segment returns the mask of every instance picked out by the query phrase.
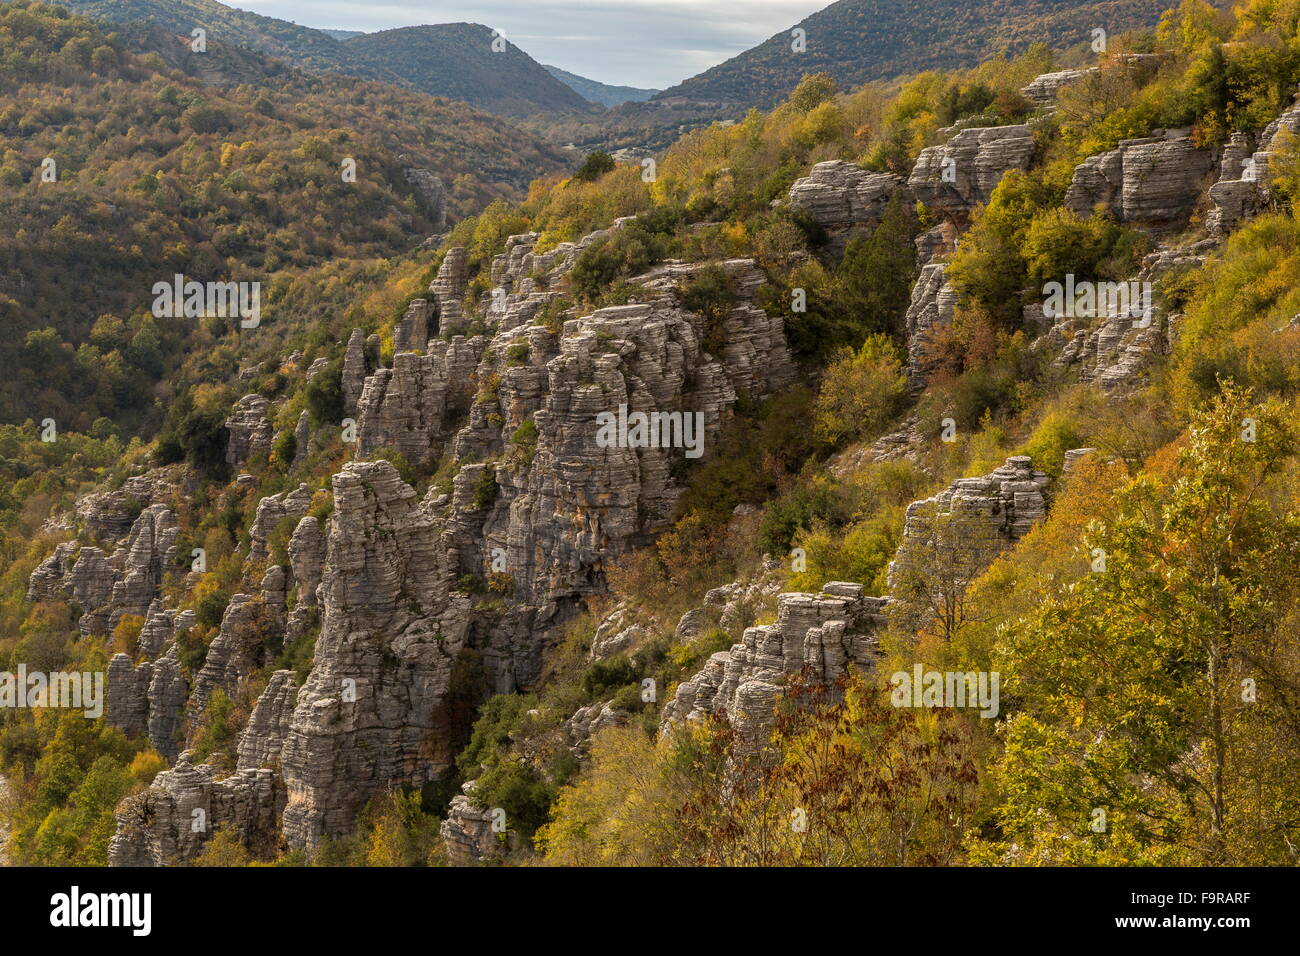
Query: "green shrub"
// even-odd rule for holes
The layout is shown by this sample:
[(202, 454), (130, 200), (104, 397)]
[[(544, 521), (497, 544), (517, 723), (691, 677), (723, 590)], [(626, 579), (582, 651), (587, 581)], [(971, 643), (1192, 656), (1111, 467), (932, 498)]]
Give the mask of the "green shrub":
[(305, 389), (307, 408), (314, 424), (338, 424), (344, 416), (344, 408), (342, 386), (342, 360), (336, 360), (327, 367), (318, 372), (307, 385)]
[(496, 476), (495, 468), (489, 466), (484, 468), (475, 487), (473, 498), (473, 504), (476, 509), (482, 510), (491, 507), (495, 502), (499, 492)]
[(738, 300), (729, 277), (719, 266), (710, 264), (699, 271), (680, 287), (679, 294), (683, 308), (704, 317), (705, 322), (704, 349), (717, 356), (725, 345), (725, 322)]
[(595, 701), (623, 687), (640, 679), (641, 670), (627, 654), (617, 654), (610, 657), (593, 662), (583, 674), (580, 683), (582, 689), (588, 700)]
[(616, 167), (616, 162), (610, 154), (602, 151), (595, 151), (586, 156), (582, 165), (572, 176), (573, 180), (585, 182), (594, 182)]

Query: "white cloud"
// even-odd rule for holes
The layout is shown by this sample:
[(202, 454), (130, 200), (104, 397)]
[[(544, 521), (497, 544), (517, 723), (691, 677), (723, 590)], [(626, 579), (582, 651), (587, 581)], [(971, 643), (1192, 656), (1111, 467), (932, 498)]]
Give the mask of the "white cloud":
[(537, 60), (607, 83), (645, 87), (666, 88), (765, 40), (827, 5), (828, 0), (555, 0), (437, 0), (367, 4), (346, 0), (238, 0), (230, 5), (312, 27), (372, 31), (427, 23), (476, 22), (498, 29)]

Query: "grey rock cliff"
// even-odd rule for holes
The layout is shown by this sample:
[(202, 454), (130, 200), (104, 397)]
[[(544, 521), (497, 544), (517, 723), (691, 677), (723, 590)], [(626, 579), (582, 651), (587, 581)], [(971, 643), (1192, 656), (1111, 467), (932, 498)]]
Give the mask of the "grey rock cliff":
[(727, 651), (715, 653), (700, 672), (678, 686), (674, 699), (665, 704), (660, 729), (666, 729), (677, 721), (697, 719), (707, 714), (726, 716), (747, 748), (758, 750), (765, 746), (775, 721), (775, 705), (787, 677), (806, 668), (813, 679), (832, 684), (850, 665), (871, 667), (879, 653), (877, 633), (884, 626), (886, 599), (863, 595), (861, 584), (837, 583), (826, 584), (821, 594), (789, 593), (779, 595), (776, 623), (746, 628), (742, 641)]
[(796, 181), (789, 191), (788, 201), (790, 208), (804, 212), (829, 232), (833, 249), (840, 255), (851, 236), (861, 229), (869, 230), (879, 224), (892, 197), (905, 193), (903, 179), (890, 174), (872, 173), (853, 163), (835, 160), (816, 164), (807, 176)]
[(225, 422), (229, 435), (226, 454), (227, 463), (233, 471), (242, 468), (254, 455), (269, 453), (274, 437), (274, 429), (268, 416), (270, 404), (266, 398), (258, 394), (242, 396)]
[[(988, 475), (958, 479), (932, 498), (912, 502), (906, 510), (902, 540), (888, 573), (890, 592), (896, 592), (904, 575), (927, 580), (926, 586), (967, 585), (1001, 553), (1030, 531), (1046, 514), (1049, 476), (1034, 469), (1028, 456), (1013, 456)], [(929, 580), (941, 577), (928, 565), (932, 559), (943, 563), (946, 580)]]
[(1035, 142), (1028, 126), (1013, 125), (998, 127), (973, 127), (959, 131), (944, 144), (925, 148), (920, 154), (907, 183), (917, 198), (932, 210), (964, 221), (976, 206), (986, 204), (1005, 173), (1012, 169), (1027, 169), (1035, 153)]
[(1259, 150), (1254, 150), (1252, 146), (1256, 139), (1248, 133), (1235, 132), (1222, 152), (1219, 180), (1210, 188), (1209, 195), (1212, 206), (1206, 218), (1206, 230), (1213, 236), (1224, 236), (1244, 221), (1261, 213), (1274, 201), (1270, 181), (1270, 164), (1281, 148), (1300, 132), (1300, 93), (1292, 104), (1258, 135)]
[(1185, 226), (1195, 210), (1207, 178), (1216, 165), (1215, 151), (1195, 148), (1185, 130), (1174, 130), (1144, 138), (1121, 141), (1115, 150), (1089, 158), (1076, 168), (1065, 199), (1066, 207), (1081, 216), (1091, 216), (1099, 206), (1120, 222), (1159, 233), (1173, 232)]

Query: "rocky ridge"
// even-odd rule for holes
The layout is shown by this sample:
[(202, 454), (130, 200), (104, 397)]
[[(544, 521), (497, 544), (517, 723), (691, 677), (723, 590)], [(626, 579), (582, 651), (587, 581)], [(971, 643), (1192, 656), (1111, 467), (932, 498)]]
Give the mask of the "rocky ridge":
[[(307, 487), (265, 498), (258, 505), (246, 558), (246, 592), (233, 597), (188, 695), (179, 695), (167, 654), (134, 667), (126, 657), (115, 662), (116, 709), (129, 733), (194, 733), (216, 688), (235, 696), (267, 661), (265, 647), (276, 634), (292, 635), (296, 617), (311, 607), (320, 615), (314, 665), (300, 689), (280, 671), (261, 694), (238, 745), (235, 773), (223, 778), (213, 764), (192, 765), (185, 756), (146, 793), (122, 806), (111, 858), (118, 864), (192, 859), (206, 838), (183, 829), (186, 810), (209, 807), (211, 827), (232, 826), (251, 847), (277, 843), (312, 850), (324, 838), (347, 833), (364, 802), (389, 785), (421, 785), (447, 771), (465, 733), (462, 698), (531, 688), (538, 679), (547, 638), (583, 596), (604, 592), (604, 565), (666, 525), (682, 488), (672, 476), (673, 448), (599, 446), (596, 413), (615, 410), (701, 414), (707, 446), (741, 395), (759, 398), (794, 378), (781, 323), (752, 302), (763, 276), (749, 259), (721, 263), (737, 294), (733, 310), (714, 326), (680, 306), (678, 289), (700, 266), (669, 262), (638, 278), (642, 301), (564, 320), (558, 330), (531, 321), (590, 238), (537, 255), (534, 236), (517, 236), (491, 266), (498, 285), (486, 314), (493, 335), (467, 340), (445, 324), (462, 256), (448, 254), (427, 299), (415, 300), (399, 324), (393, 364), (364, 374), (366, 345), (357, 333), (349, 339), (343, 367), (344, 396), (356, 395), (357, 458), (332, 478), (334, 509), (326, 528), (305, 512), (312, 498)], [(448, 490), (435, 486), (421, 499), (386, 460), (362, 460), (389, 448), (426, 467), (449, 455), (460, 463)], [(245, 398), (232, 416), (242, 459), (264, 443), (265, 405)], [(287, 566), (268, 565), (270, 534), (284, 522), (295, 523)], [(507, 581), (510, 605), (490, 610), (467, 581)], [(535, 437), (522, 448), (515, 435), (531, 419)], [(160, 684), (156, 714), (146, 701), (152, 685)], [(464, 687), (469, 672), (482, 673), (481, 685)]]

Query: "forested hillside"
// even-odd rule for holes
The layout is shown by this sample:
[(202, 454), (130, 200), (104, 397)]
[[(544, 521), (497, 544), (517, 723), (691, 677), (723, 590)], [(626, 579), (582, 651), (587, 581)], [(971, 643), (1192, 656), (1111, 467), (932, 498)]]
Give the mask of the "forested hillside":
[(377, 69), (387, 67), (403, 83), (419, 91), (469, 103), (486, 111), (509, 116), (527, 116), (539, 113), (587, 113), (593, 108), (589, 102), (491, 27), (470, 23), (453, 23), (408, 27), (365, 34), (343, 41), (348, 54)]
[(644, 101), (659, 91), (656, 90), (606, 84), (580, 76), (551, 65), (545, 65), (544, 69), (557, 79), (564, 83), (591, 102), (609, 106), (616, 106), (626, 102)]
[(342, 74), (395, 84), (416, 91), (455, 100), (498, 115), (518, 117), (542, 113), (585, 114), (593, 109), (590, 103), (505, 38), (493, 45), (497, 34), (490, 27), (471, 23), (429, 24), (365, 33), (317, 30), (221, 4), (213, 0), (68, 0), (66, 7), (105, 23), (133, 27), (139, 24), (154, 25), (186, 38), (199, 28), (214, 42), (250, 49), (314, 74)]
[(342, 39), (323, 31), (226, 5), (212, 0), (69, 0), (64, 6), (71, 11), (114, 24), (151, 23), (187, 38), (195, 28), (203, 28), (212, 40), (255, 50), (313, 72), (338, 72), (391, 81), (396, 77), (388, 70), (354, 57), (343, 47)]
[[(503, 122), (465, 106), (374, 83), (299, 75), (245, 54), (238, 61), (256, 84), (214, 88), (167, 65), (208, 55), (226, 65), (221, 44), (201, 55), (164, 36), (109, 37), (87, 20), (46, 7), (8, 2), (0, 7), (0, 176), (6, 225), (0, 240), (0, 311), (10, 332), (0, 347), (0, 357), (13, 371), (0, 386), (0, 417), (9, 422), (50, 417), (83, 431), (101, 417), (136, 429), (148, 421), (190, 333), (147, 316), (153, 283), (179, 272), (205, 281), (259, 278), (271, 286), (274, 275), (330, 262), (375, 260), (406, 252), (426, 237), (498, 197), (519, 197), (532, 177), (565, 164), (566, 156)], [(343, 180), (344, 160), (355, 162), (355, 182)], [(426, 170), (430, 178), (412, 177), (407, 170)]]
[[(1064, 67), (1046, 41), (968, 67), (849, 87), (814, 71), (771, 109), (686, 134), (646, 165), (592, 153), (574, 173), (547, 167), (517, 200), (499, 198), (405, 254), (385, 253), (383, 231), (422, 214), (394, 179), (345, 196), (325, 186), (339, 146), (370, 143), (360, 114), (341, 140), (281, 128), (335, 103), (314, 81), (289, 92), (201, 90), (123, 51), (83, 22), (24, 5), (6, 7), (5, 66), (37, 88), (0, 111), (0, 129), (28, 129), (34, 144), (4, 169), (21, 196), (47, 148), (79, 170), (95, 123), (156, 130), (110, 143), (97, 173), (143, 213), (162, 200), (184, 213), (114, 248), (82, 238), (75, 251), (107, 274), (159, 230), (167, 252), (183, 227), (217, 268), (274, 278), (275, 321), (235, 335), (208, 319), (193, 322), (190, 347), (142, 378), (159, 392), (157, 437), (114, 426), (113, 415), (149, 404), (112, 388), (85, 424), (80, 372), (60, 381), (57, 334), (28, 334), (14, 363), (44, 403), (66, 402), (53, 442), (37, 420), (0, 425), (0, 668), (104, 674), (104, 714), (49, 706), (0, 712), (0, 768), (12, 797), (11, 860), (30, 865), (1294, 866), (1300, 834), (1300, 372), (1300, 0), (1244, 0), (1232, 14), (1186, 0), (1151, 27), (1111, 36), (1108, 51)], [(101, 371), (153, 350), (147, 312), (94, 320), (81, 368)], [(246, 246), (220, 207), (238, 201), (242, 221), (266, 225)], [(61, 294), (58, 277), (23, 271), (43, 302)], [(157, 174), (129, 161), (143, 142), (171, 169)]]
[[(851, 86), (935, 68), (966, 67), (1003, 52), (1020, 52), (1036, 41), (1062, 48), (1093, 40), (1095, 28), (1116, 35), (1129, 29), (1153, 26), (1166, 5), (1163, 0), (1101, 0), (1081, 3), (1076, 0), (1002, 0), (974, 5), (960, 0), (839, 0), (761, 44), (657, 95), (658, 100), (720, 101), (768, 108), (787, 96), (804, 74), (824, 71), (842, 85)], [(805, 48), (796, 52), (794, 30), (802, 31)]]

